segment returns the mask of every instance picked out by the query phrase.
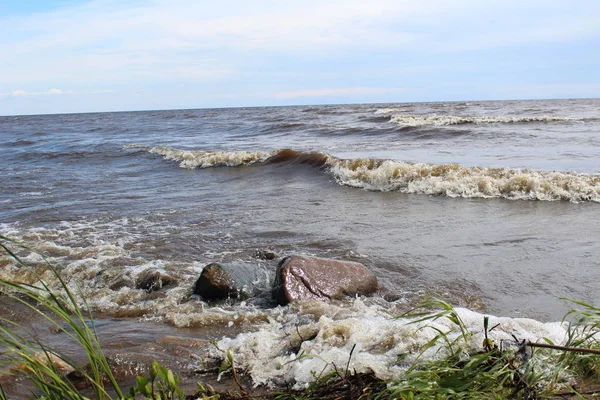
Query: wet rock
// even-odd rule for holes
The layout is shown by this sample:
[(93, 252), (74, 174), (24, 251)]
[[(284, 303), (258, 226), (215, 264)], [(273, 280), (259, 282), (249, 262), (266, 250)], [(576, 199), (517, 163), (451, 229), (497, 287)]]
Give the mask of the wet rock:
[(129, 288), (133, 288), (135, 285), (134, 281), (129, 277), (128, 276), (124, 276), (122, 277), (113, 281), (113, 282), (109, 283), (108, 287), (112, 290), (117, 291), (125, 287)]
[(261, 273), (259, 266), (255, 265), (250, 265), (239, 262), (232, 262), (230, 263), (212, 263), (204, 267), (204, 268), (194, 287), (193, 292), (207, 300), (217, 300), (229, 298), (243, 298), (252, 296), (260, 291)]
[[(32, 362), (49, 367), (54, 367), (52, 368), (65, 373), (69, 373), (74, 371), (74, 367), (68, 362), (63, 359), (64, 356), (62, 357), (56, 353), (49, 351), (44, 352), (40, 351), (32, 354), (33, 358)], [(27, 362), (23, 362), (12, 366), (8, 371), (14, 372), (18, 371), (20, 372), (24, 371), (26, 372), (30, 372)]]
[(148, 269), (140, 274), (136, 282), (136, 288), (139, 289), (145, 290), (149, 293), (158, 290), (162, 289), (163, 287), (170, 286), (178, 284), (177, 283), (176, 279), (167, 274), (163, 271), (156, 269)]
[(270, 249), (259, 249), (261, 250), (256, 250), (253, 254), (255, 258), (263, 260), (274, 260), (278, 256), (276, 252)]
[(234, 281), (229, 272), (225, 270), (221, 264), (216, 263), (212, 263), (206, 266), (205, 266), (200, 276), (196, 282), (193, 292), (208, 300), (212, 300), (238, 297), (238, 290)]
[(103, 270), (96, 275), (96, 281), (108, 287), (112, 290), (116, 291), (124, 287), (133, 288), (135, 287), (135, 283), (130, 276), (123, 272), (123, 268), (111, 268)]
[(298, 300), (313, 299), (339, 299), (345, 296), (358, 294), (365, 295), (372, 293), (378, 289), (377, 280), (373, 273), (360, 263), (348, 261), (343, 261), (305, 256), (294, 255), (284, 259), (279, 263), (273, 288), (273, 297), (280, 304), (284, 305)]
[(392, 293), (385, 293), (387, 294), (383, 295), (383, 299), (388, 302), (395, 302), (403, 298), (402, 297), (402, 296), (398, 294)]

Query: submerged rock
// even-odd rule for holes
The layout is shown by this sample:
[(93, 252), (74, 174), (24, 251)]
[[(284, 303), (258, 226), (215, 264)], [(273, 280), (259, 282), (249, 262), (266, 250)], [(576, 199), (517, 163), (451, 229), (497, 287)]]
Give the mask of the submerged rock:
[(164, 287), (178, 284), (177, 283), (177, 280), (164, 272), (160, 270), (156, 269), (149, 269), (142, 272), (137, 279), (135, 288), (145, 290), (150, 293), (151, 292), (162, 289)]
[(274, 250), (268, 249), (259, 249), (261, 250), (256, 250), (253, 255), (256, 258), (264, 260), (273, 260), (277, 258), (277, 254)]
[(124, 287), (130, 288), (134, 288), (136, 285), (132, 278), (119, 267), (114, 267), (104, 270), (100, 271), (96, 276), (96, 281), (108, 287), (112, 290), (116, 291)]
[(362, 264), (356, 262), (344, 261), (297, 255), (293, 255), (282, 260), (278, 266), (273, 289), (273, 297), (280, 304), (284, 305), (297, 300), (314, 299), (339, 299), (344, 296), (357, 294), (366, 295), (375, 292), (378, 288), (377, 277)]
[[(134, 353), (130, 353), (118, 351), (110, 352), (106, 354), (112, 372), (118, 382), (127, 381), (133, 377), (146, 375), (149, 371), (152, 364), (155, 358), (151, 355), (142, 354), (138, 352)], [(66, 377), (76, 388), (80, 390), (92, 387), (91, 382), (86, 376), (93, 375), (93, 371), (89, 363), (84, 366), (67, 373)]]
[(229, 298), (248, 297), (253, 295), (260, 290), (261, 271), (258, 265), (250, 265), (239, 262), (232, 262), (230, 263), (212, 263), (205, 266), (200, 276), (195, 284), (193, 292), (207, 300), (217, 300)]

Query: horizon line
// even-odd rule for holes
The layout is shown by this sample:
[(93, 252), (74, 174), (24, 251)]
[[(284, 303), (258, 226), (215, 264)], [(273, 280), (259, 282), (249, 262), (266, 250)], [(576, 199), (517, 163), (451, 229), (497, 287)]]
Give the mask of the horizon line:
[(403, 104), (443, 103), (478, 102), (500, 102), (523, 101), (540, 101), (544, 100), (548, 101), (569, 100), (591, 100), (600, 99), (600, 97), (557, 97), (553, 98), (493, 99), (470, 99), (448, 100), (431, 100), (409, 101), (385, 102), (367, 102), (363, 103), (357, 102), (341, 103), (303, 103), (284, 105), (260, 105), (212, 107), (182, 108), (170, 108), (156, 109), (152, 108), (144, 109), (117, 110), (97, 111), (78, 111), (70, 112), (19, 114), (0, 114), (0, 118), (9, 117), (27, 117), (42, 116), (65, 115), (93, 114), (114, 113), (130, 113), (147, 112), (170, 111), (207, 110), (220, 110), (235, 109), (258, 108), (271, 108), (333, 106), (364, 105)]

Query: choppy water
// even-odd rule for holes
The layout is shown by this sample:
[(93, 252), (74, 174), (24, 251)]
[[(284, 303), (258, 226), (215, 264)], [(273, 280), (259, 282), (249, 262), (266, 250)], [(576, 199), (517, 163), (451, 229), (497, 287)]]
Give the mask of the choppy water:
[[(600, 254), (600, 100), (569, 100), (396, 104), (190, 110), (63, 115), (0, 117), (0, 232), (51, 255), (65, 266), (63, 273), (73, 286), (79, 286), (94, 311), (104, 318), (120, 318), (127, 327), (142, 319), (148, 323), (190, 329), (186, 334), (201, 338), (284, 328), (321, 315), (335, 319), (377, 318), (395, 315), (424, 293), (439, 292), (453, 303), (507, 317), (528, 317), (543, 321), (558, 321), (569, 308), (560, 296), (600, 304)], [(277, 261), (262, 261), (253, 256), (257, 249), (272, 248), (281, 256), (298, 253), (360, 261), (373, 270), (386, 290), (373, 298), (321, 307), (316, 313), (299, 306), (284, 312), (273, 308), (267, 294)], [(265, 294), (241, 303), (207, 304), (191, 295), (191, 287), (205, 264), (217, 261), (246, 262), (265, 276), (258, 286)], [(178, 283), (154, 293), (114, 284), (117, 278), (131, 283), (148, 268), (160, 269), (174, 277)], [(28, 256), (32, 269), (26, 273), (4, 258), (0, 260), (2, 278), (51, 279), (39, 258)]]

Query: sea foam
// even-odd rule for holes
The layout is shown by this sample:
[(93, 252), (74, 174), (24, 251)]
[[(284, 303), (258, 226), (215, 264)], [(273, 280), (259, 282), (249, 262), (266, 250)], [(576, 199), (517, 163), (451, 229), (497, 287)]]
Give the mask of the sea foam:
[[(230, 351), (238, 367), (246, 370), (256, 385), (276, 386), (293, 384), (296, 389), (305, 388), (312, 382), (336, 368), (344, 373), (347, 364), (351, 373), (372, 373), (378, 378), (387, 380), (398, 378), (418, 359), (438, 359), (447, 356), (441, 339), (437, 345), (430, 347), (425, 346), (441, 332), (446, 333), (451, 342), (461, 335), (457, 326), (447, 318), (442, 318), (418, 322), (414, 319), (398, 318), (389, 308), (366, 303), (364, 299), (357, 298), (349, 305), (311, 301), (284, 308), (272, 313), (269, 320), (251, 332), (242, 333), (232, 338), (225, 337), (206, 353), (203, 361), (210, 364), (222, 360), (225, 352)], [(536, 342), (545, 338), (555, 343), (564, 343), (566, 333), (565, 326), (560, 323), (543, 323), (532, 319), (499, 317), (490, 316), (490, 326), (499, 325), (488, 334), (494, 343), (509, 346), (514, 343), (514, 338)], [(475, 352), (480, 350), (484, 338), (483, 323), (484, 315), (464, 308), (456, 308), (456, 312), (466, 327), (469, 334), (461, 345), (464, 352)], [(307, 321), (305, 315), (312, 315), (315, 319)]]
[(600, 176), (572, 173), (539, 171), (504, 168), (469, 167), (456, 164), (435, 165), (423, 163), (410, 163), (386, 160), (364, 159), (349, 160), (329, 159), (330, 170), (340, 184), (375, 191), (396, 191), (415, 194), (440, 195), (451, 197), (478, 198), (501, 198), (513, 200), (564, 200), (574, 202), (588, 201), (600, 202)]
[(180, 167), (189, 169), (202, 168), (208, 168), (218, 166), (226, 166), (233, 167), (243, 165), (250, 165), (259, 162), (264, 161), (270, 157), (273, 153), (265, 152), (258, 152), (236, 151), (231, 152), (223, 151), (199, 151), (179, 150), (163, 146), (149, 148), (150, 153), (162, 155), (167, 160), (171, 160), (179, 162)]

